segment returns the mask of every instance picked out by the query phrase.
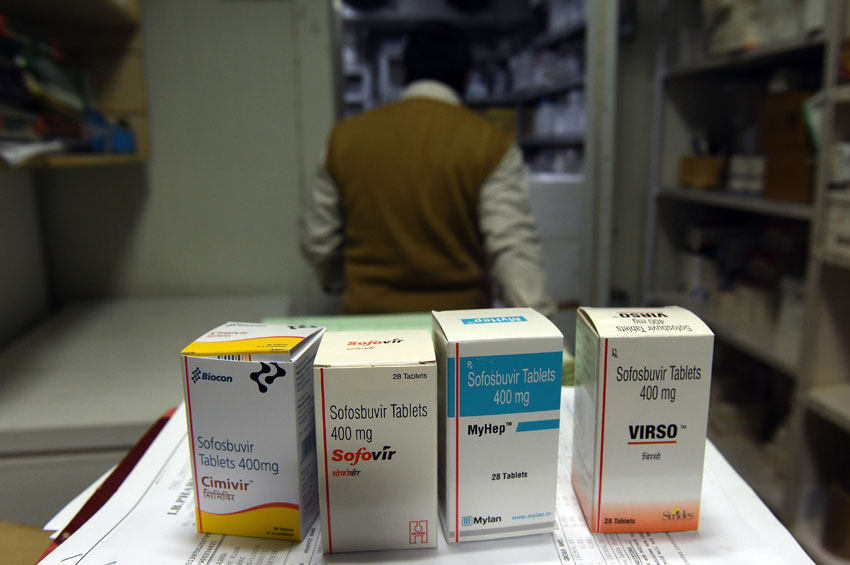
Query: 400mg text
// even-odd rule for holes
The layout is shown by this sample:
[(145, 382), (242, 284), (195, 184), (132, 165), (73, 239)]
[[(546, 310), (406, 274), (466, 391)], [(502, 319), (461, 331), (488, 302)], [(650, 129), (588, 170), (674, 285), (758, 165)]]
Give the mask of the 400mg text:
[(349, 426), (336, 426), (331, 428), (330, 435), (331, 438), (338, 441), (347, 441), (356, 440), (371, 443), (372, 439), (372, 429), (368, 428), (353, 428)]
[(496, 391), (493, 400), (494, 404), (499, 405), (510, 405), (514, 404), (521, 405), (528, 408), (530, 401), (530, 393), (527, 391), (519, 391), (515, 392), (508, 388), (506, 389), (501, 389)]
[(276, 476), (279, 472), (279, 466), (278, 462), (274, 462), (264, 461), (257, 458), (243, 458), (238, 462), (238, 467), (250, 471), (256, 471), (269, 473)]

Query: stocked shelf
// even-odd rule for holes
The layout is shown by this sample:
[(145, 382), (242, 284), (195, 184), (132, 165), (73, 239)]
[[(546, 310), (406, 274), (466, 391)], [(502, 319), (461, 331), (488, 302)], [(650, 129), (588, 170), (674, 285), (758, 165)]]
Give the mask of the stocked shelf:
[(806, 398), (806, 402), (810, 409), (833, 423), (837, 426), (846, 431), (850, 432), (850, 384), (840, 384), (838, 385), (818, 386), (809, 391)]
[(694, 302), (681, 293), (662, 293), (653, 294), (652, 302), (660, 304), (680, 305), (693, 311), (707, 323), (717, 337), (785, 374), (794, 377), (799, 369), (800, 348), (799, 344), (777, 332), (774, 327), (743, 324), (726, 318), (709, 305)]
[[(35, 2), (24, 0), (0, 0), (0, 14), (9, 19), (3, 22), (13, 33), (16, 49), (28, 41), (44, 42), (59, 49), (45, 57), (45, 64), (55, 66), (57, 78), (43, 79), (44, 84), (38, 88), (17, 86), (27, 93), (25, 97), (7, 103), (8, 107), (23, 114), (26, 120), (40, 119), (48, 124), (46, 131), (36, 131), (29, 121), (18, 127), (20, 131), (39, 141), (49, 141), (57, 138), (74, 140), (74, 145), (81, 148), (96, 142), (86, 133), (93, 124), (93, 119), (84, 115), (84, 110), (93, 109), (103, 117), (97, 128), (103, 129), (103, 145), (110, 146), (113, 124), (120, 124), (132, 133), (133, 154), (87, 153), (53, 153), (31, 158), (22, 164), (22, 168), (65, 168), (132, 163), (144, 161), (148, 152), (148, 130), (144, 56), (139, 0), (84, 0), (77, 2), (46, 0)], [(40, 96), (39, 89), (46, 91), (57, 90), (70, 102), (61, 103), (62, 97)], [(75, 87), (78, 83), (86, 85), (84, 89)]]
[(850, 103), (850, 84), (843, 84), (830, 90), (830, 97), (833, 103), (840, 104), (845, 104)]
[(819, 257), (822, 262), (829, 265), (839, 268), (850, 270), (850, 251), (845, 252), (832, 250), (827, 248), (819, 252)]
[(467, 98), (463, 101), (465, 105), (473, 107), (478, 107), (515, 106), (517, 102), (515, 98), (508, 96), (500, 96), (496, 97)]
[(709, 73), (717, 72), (728, 73), (736, 71), (745, 72), (754, 68), (773, 65), (777, 63), (788, 64), (795, 56), (804, 59), (814, 57), (820, 58), (826, 40), (821, 32), (814, 35), (758, 47), (748, 50), (742, 50), (723, 55), (714, 56), (698, 62), (671, 66), (663, 76), (668, 79), (684, 78)]
[(514, 98), (519, 102), (526, 102), (537, 99), (555, 95), (565, 92), (572, 89), (580, 88), (584, 86), (584, 77), (578, 77), (573, 79), (549, 85), (525, 88), (519, 90), (514, 93)]
[(550, 31), (538, 37), (531, 43), (531, 47), (535, 49), (549, 47), (557, 44), (563, 41), (578, 37), (586, 30), (586, 22), (579, 22), (574, 24), (566, 26), (564, 28)]
[(756, 196), (741, 195), (718, 191), (705, 191), (676, 188), (663, 188), (658, 193), (659, 197), (703, 204), (716, 207), (750, 212), (765, 215), (799, 220), (810, 221), (814, 218), (815, 211), (813, 206), (806, 204), (769, 200)]
[(548, 136), (524, 136), (519, 139), (519, 145), (527, 147), (556, 147), (580, 145), (584, 143), (584, 136), (580, 134), (574, 135)]
[(567, 173), (545, 172), (531, 172), (529, 175), (529, 179), (532, 183), (541, 184), (579, 184), (584, 183), (585, 177), (583, 173)]
[[(55, 169), (85, 167), (120, 165), (139, 163), (145, 162), (145, 156), (139, 153), (128, 155), (100, 154), (58, 154), (50, 155), (34, 158), (18, 168), (28, 169), (41, 168)], [(8, 166), (4, 164), (0, 164), (0, 170), (9, 170)]]

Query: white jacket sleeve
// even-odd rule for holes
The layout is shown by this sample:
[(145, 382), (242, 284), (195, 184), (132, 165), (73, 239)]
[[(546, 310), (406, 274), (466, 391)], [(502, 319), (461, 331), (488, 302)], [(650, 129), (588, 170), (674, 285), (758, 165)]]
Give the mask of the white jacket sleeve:
[(550, 318), (556, 313), (557, 306), (547, 290), (541, 243), (529, 201), (530, 188), (523, 164), (522, 154), (518, 146), (514, 143), (508, 150), (481, 189), (479, 205), (479, 224), (483, 237), (490, 278), (495, 285), (496, 297), (509, 307), (522, 306), (532, 307)]
[(343, 228), (343, 219), (340, 192), (324, 165), (320, 165), (310, 190), (309, 190), (299, 222), (299, 234), (301, 253), (314, 269), (326, 293), (339, 293), (344, 289), (343, 248), (344, 239)]

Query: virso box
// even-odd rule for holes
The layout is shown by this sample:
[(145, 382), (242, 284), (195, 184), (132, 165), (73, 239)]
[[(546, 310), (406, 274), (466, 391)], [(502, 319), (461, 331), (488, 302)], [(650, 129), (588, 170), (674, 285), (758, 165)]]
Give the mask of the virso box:
[(576, 384), (571, 481), (591, 532), (644, 532), (694, 530), (698, 529), (713, 347), (713, 333), (696, 315), (680, 307), (640, 309), (582, 308), (578, 311), (576, 345)]
[(560, 415), (560, 393), (563, 357), (563, 335), (547, 318), (529, 308), (446, 311), (433, 313), (433, 330), (439, 374), (439, 489), (440, 511), (447, 540), (451, 543), (551, 532), (554, 524)]
[(322, 538), (325, 553), (432, 547), (437, 546), (436, 453), (436, 370), (433, 346), (427, 330), (328, 332), (322, 342), (314, 364), (314, 376)]
[(325, 329), (313, 326), (293, 326), (229, 322), (208, 332), (182, 350), (183, 379), (191, 454), (194, 475), (197, 529), (202, 532), (294, 540), (299, 540), (318, 512), (312, 380), (312, 362)]

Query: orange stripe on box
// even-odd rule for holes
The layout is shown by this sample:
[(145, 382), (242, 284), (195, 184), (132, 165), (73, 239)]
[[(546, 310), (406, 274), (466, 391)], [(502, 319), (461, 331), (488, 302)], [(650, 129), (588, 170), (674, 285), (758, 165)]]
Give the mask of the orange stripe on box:
[(230, 516), (262, 509), (271, 508), (284, 508), (296, 510), (300, 509), (299, 505), (290, 503), (279, 502), (275, 503), (269, 503), (256, 506), (228, 513), (215, 513), (204, 510), (204, 513), (219, 516)]

